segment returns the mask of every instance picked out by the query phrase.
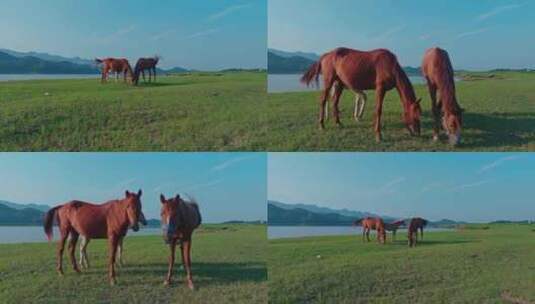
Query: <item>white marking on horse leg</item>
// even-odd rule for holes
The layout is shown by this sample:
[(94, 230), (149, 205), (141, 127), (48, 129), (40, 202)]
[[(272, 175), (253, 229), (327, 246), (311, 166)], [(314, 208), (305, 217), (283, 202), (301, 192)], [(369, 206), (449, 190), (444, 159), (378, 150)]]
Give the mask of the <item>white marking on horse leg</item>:
[(364, 92), (360, 92), (361, 94), (361, 103), (360, 107), (359, 118), (362, 118), (366, 104), (367, 98), (366, 94)]
[(353, 116), (355, 120), (355, 121), (359, 121), (358, 112), (359, 114), (359, 107), (360, 97), (357, 93), (355, 96), (355, 102)]

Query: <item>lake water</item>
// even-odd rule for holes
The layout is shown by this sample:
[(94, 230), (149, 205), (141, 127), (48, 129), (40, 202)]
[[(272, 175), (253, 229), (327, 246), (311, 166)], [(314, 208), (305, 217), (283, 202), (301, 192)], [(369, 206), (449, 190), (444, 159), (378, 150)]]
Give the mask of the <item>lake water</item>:
[[(300, 79), (302, 75), (298, 74), (268, 74), (268, 93), (292, 92), (307, 91), (314, 91), (319, 89), (315, 85), (315, 83), (309, 87), (300, 83)], [(411, 84), (424, 84), (425, 80), (422, 76), (410, 76)], [(320, 89), (322, 86), (322, 81), (320, 76)]]
[(100, 74), (0, 74), (0, 82), (11, 81), (33, 80), (54, 79), (92, 79), (90, 78), (100, 79)]
[[(43, 230), (43, 227), (39, 226), (0, 226), (0, 243), (18, 243), (41, 242), (47, 242), (47, 240)], [(161, 235), (161, 228), (140, 228), (139, 232), (135, 232), (129, 229), (127, 236), (155, 235)], [(59, 233), (58, 228), (54, 226), (54, 240), (58, 240)]]
[[(362, 236), (362, 227), (342, 226), (268, 226), (268, 239), (289, 238), (320, 236), (349, 235), (355, 235)], [(424, 233), (428, 232), (447, 231), (451, 231), (451, 229), (437, 228), (425, 228)], [(405, 235), (408, 231), (405, 229), (399, 229), (396, 235)]]

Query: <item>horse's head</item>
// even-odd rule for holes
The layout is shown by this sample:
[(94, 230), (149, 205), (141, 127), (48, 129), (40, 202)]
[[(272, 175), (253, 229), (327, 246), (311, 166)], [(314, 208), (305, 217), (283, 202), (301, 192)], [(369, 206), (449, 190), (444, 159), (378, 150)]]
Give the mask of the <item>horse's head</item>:
[(461, 138), (462, 118), (462, 114), (463, 110), (459, 108), (459, 110), (453, 113), (447, 113), (443, 116), (442, 123), (443, 127), (447, 134), (449, 139), (449, 143), (454, 146), (460, 143)]
[(129, 224), (129, 228), (131, 228), (135, 231), (139, 231), (139, 222), (142, 222), (142, 224), (146, 224), (145, 218), (142, 212), (142, 207), (140, 198), (141, 198), (142, 192), (141, 188), (138, 193), (130, 192), (127, 190), (125, 192), (125, 196), (127, 216)]
[(361, 217), (360, 219), (354, 220), (352, 224), (352, 226), (361, 226), (362, 224), (363, 219)]
[(405, 111), (404, 116), (404, 120), (408, 130), (412, 136), (419, 136), (421, 132), (420, 121), (421, 111), (421, 107), (420, 105), (421, 99), (417, 99), (417, 100), (407, 105)]
[(160, 200), (162, 205), (161, 208), (161, 223), (163, 232), (163, 236), (166, 243), (170, 243), (173, 237), (176, 233), (179, 227), (181, 227), (184, 223), (182, 215), (180, 211), (180, 205), (184, 203), (184, 202), (178, 194), (172, 198), (166, 199), (164, 195), (160, 194)]

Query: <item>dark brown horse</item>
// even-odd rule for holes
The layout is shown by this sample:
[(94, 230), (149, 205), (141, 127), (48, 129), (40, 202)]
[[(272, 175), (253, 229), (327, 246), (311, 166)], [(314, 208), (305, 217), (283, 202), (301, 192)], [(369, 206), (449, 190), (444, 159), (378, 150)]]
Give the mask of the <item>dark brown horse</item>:
[(144, 82), (145, 80), (145, 70), (149, 70), (149, 82), (151, 82), (151, 73), (153, 73), (154, 77), (154, 81), (156, 81), (156, 67), (160, 59), (158, 56), (156, 56), (152, 58), (140, 58), (137, 62), (134, 69), (134, 83), (137, 85), (139, 81), (139, 77), (141, 73), (143, 77)]
[(344, 48), (338, 48), (323, 55), (318, 62), (314, 63), (302, 77), (301, 82), (308, 85), (315, 79), (317, 83), (320, 74), (323, 74), (324, 90), (320, 100), (320, 113), (319, 120), (320, 128), (324, 129), (325, 107), (330, 91), (334, 85), (333, 104), (333, 115), (337, 124), (341, 125), (339, 117), (339, 102), (343, 89), (347, 88), (359, 94), (366, 90), (376, 90), (376, 103), (374, 127), (377, 141), (381, 141), (381, 121), (383, 101), (387, 91), (396, 88), (401, 98), (404, 114), (404, 121), (411, 135), (420, 135), (420, 121), (421, 109), (419, 103), (421, 99), (416, 99), (415, 92), (409, 79), (399, 64), (395, 55), (388, 50), (380, 49), (366, 52)]
[(68, 247), (70, 260), (73, 268), (76, 272), (80, 272), (76, 262), (74, 253), (79, 235), (82, 235), (87, 238), (101, 238), (108, 239), (109, 248), (108, 253), (109, 257), (108, 262), (109, 279), (111, 285), (115, 285), (115, 270), (114, 263), (118, 245), (122, 240), (126, 234), (128, 229), (131, 228), (135, 231), (139, 230), (138, 222), (142, 213), (142, 208), (140, 198), (142, 194), (140, 189), (137, 194), (126, 191), (124, 199), (109, 201), (100, 205), (75, 200), (62, 205), (57, 206), (51, 209), (45, 214), (44, 223), (44, 230), (49, 242), (52, 238), (54, 220), (56, 217), (58, 223), (61, 236), (57, 247), (57, 272), (63, 276), (62, 260), (65, 242), (70, 235), (70, 238)]
[(116, 73), (116, 82), (121, 72), (124, 76), (124, 82), (128, 81), (127, 80), (127, 75), (133, 80), (133, 74), (132, 69), (127, 59), (122, 58), (118, 59), (114, 58), (109, 58), (101, 59), (95, 58), (95, 62), (102, 65), (102, 70), (101, 83), (107, 82), (110, 71)]
[[(91, 239), (84, 236), (85, 235), (80, 235), (80, 245), (79, 250), (80, 254), (79, 261), (79, 266), (86, 269), (90, 267), (89, 261), (87, 253), (87, 247)], [(118, 244), (117, 249), (116, 258), (115, 262), (116, 266), (123, 266), (123, 239), (121, 239)], [(145, 226), (147, 223), (143, 212), (140, 213), (139, 223)]]
[(380, 218), (368, 217), (354, 221), (352, 225), (356, 226), (362, 225), (362, 237), (363, 243), (366, 239), (369, 243), (370, 241), (369, 235), (371, 230), (377, 230), (377, 239), (379, 243), (386, 244), (386, 233), (384, 221)]
[(396, 233), (400, 226), (404, 224), (404, 222), (403, 220), (399, 220), (392, 223), (385, 223), (384, 226), (386, 231), (388, 231), (392, 232), (392, 240), (395, 241), (396, 239)]
[(200, 225), (202, 220), (198, 205), (194, 200), (190, 199), (192, 202), (185, 202), (178, 194), (174, 198), (166, 199), (163, 194), (159, 197), (162, 203), (161, 210), (161, 220), (164, 240), (170, 247), (170, 251), (168, 271), (164, 284), (170, 286), (175, 258), (175, 253), (177, 242), (180, 242), (182, 262), (186, 272), (186, 282), (189, 288), (193, 290), (194, 287), (191, 270), (191, 255), (192, 234), (195, 229)]
[(420, 230), (421, 234), (421, 240), (423, 240), (423, 231), (424, 227), (428, 224), (428, 221), (422, 218), (417, 217), (411, 219), (408, 228), (408, 243), (409, 247), (417, 246), (416, 245), (416, 244), (418, 240), (418, 230)]
[[(440, 121), (442, 117), (442, 125), (449, 138), (449, 143), (456, 146), (460, 141), (461, 137), (462, 119), (462, 109), (457, 101), (455, 89), (454, 71), (448, 54), (445, 50), (438, 48), (431, 48), (426, 51), (422, 65), (422, 73), (426, 79), (432, 102), (432, 111), (435, 121), (433, 133), (433, 140), (439, 140)], [(437, 91), (440, 96), (437, 103)]]

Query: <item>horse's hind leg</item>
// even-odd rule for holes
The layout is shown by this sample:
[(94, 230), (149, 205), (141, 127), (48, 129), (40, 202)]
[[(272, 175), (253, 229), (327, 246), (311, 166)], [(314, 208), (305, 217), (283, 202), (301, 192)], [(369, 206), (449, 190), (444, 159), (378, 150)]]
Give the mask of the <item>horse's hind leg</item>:
[(80, 259), (79, 263), (82, 268), (89, 268), (90, 266), (87, 253), (87, 247), (90, 241), (90, 239), (83, 236), (82, 237), (80, 245)]
[(122, 254), (123, 252), (123, 242), (124, 238), (122, 238), (118, 243), (117, 250), (117, 254), (115, 262), (116, 266), (123, 266)]
[(327, 101), (332, 88), (335, 83), (334, 77), (331, 75), (326, 74), (328, 73), (324, 73), (324, 89), (321, 96), (320, 101), (320, 112), (319, 119), (320, 129), (323, 130), (324, 128), (324, 122), (326, 117), (326, 111), (325, 110)]
[(57, 255), (56, 253), (57, 259), (57, 270), (58, 274), (63, 275), (63, 268), (62, 261), (65, 242), (68, 236), (68, 232), (67, 231), (60, 228), (61, 235), (57, 245)]
[(109, 250), (108, 248), (109, 255), (108, 260), (108, 269), (110, 285), (114, 286), (116, 282), (115, 275), (115, 268), (114, 266), (117, 248), (118, 242), (118, 237), (111, 235), (113, 236), (109, 236), (108, 241)]
[[(168, 286), (171, 282), (174, 264), (175, 262), (176, 243), (176, 239), (173, 239), (169, 245), (170, 250), (170, 254), (168, 260), (168, 270), (166, 278), (164, 282), (164, 285)], [(182, 249), (182, 244), (180, 244), (180, 245)]]
[(191, 238), (186, 239), (181, 246), (182, 250), (183, 263), (186, 271), (186, 278), (187, 284), (189, 289), (193, 290), (194, 288), (191, 269)]
[(154, 66), (153, 70), (154, 78), (154, 82), (156, 82), (156, 69)]
[(340, 115), (339, 106), (340, 98), (342, 94), (343, 90), (343, 87), (339, 81), (336, 81), (334, 84), (333, 89), (334, 87), (334, 92), (332, 100), (333, 104), (333, 116), (335, 120), (335, 122), (338, 126), (342, 126), (341, 122), (340, 121)]
[(363, 92), (357, 92), (358, 97), (356, 101), (355, 109), (355, 113), (353, 114), (357, 115), (354, 117), (356, 121), (360, 121), (362, 119), (367, 100), (367, 95)]
[(80, 271), (77, 264), (75, 254), (76, 246), (78, 239), (79, 235), (76, 231), (72, 230), (71, 230), (70, 234), (70, 238), (68, 246), (69, 252), (69, 256), (73, 269), (74, 270), (79, 273)]

